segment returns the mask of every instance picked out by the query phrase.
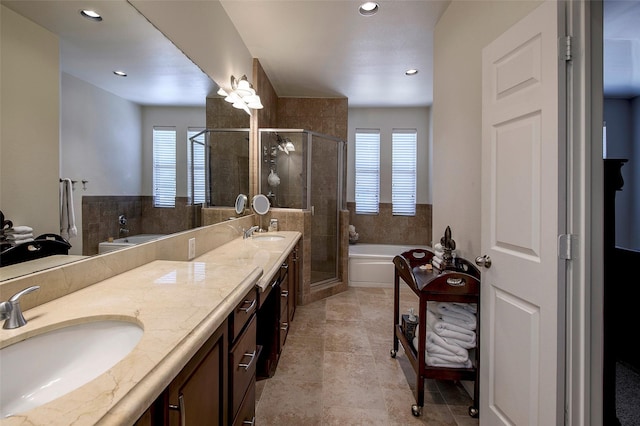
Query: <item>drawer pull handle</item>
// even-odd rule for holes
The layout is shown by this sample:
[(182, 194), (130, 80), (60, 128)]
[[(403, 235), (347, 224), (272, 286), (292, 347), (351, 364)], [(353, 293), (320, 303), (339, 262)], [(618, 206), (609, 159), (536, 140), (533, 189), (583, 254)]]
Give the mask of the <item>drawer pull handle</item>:
[(465, 281), (463, 278), (459, 278), (449, 277), (448, 279), (447, 277), (446, 283), (451, 286), (458, 287), (463, 286), (465, 285)]
[(288, 330), (288, 323), (285, 322), (284, 324), (283, 322), (280, 328), (285, 331)]
[(252, 357), (251, 358), (251, 360), (247, 363), (239, 363), (238, 366), (240, 368), (244, 368), (246, 372), (250, 367), (254, 360), (256, 355), (256, 350), (255, 350), (251, 353), (245, 353), (244, 356)]
[[(243, 311), (247, 314), (255, 307), (257, 301), (255, 298), (247, 308), (241, 308), (238, 310)], [(250, 301), (246, 300), (245, 299), (244, 303), (248, 303)]]
[(183, 394), (180, 394), (178, 398), (178, 405), (173, 404), (169, 404), (169, 409), (172, 410), (179, 411), (180, 413), (180, 424), (185, 426), (186, 422), (186, 412), (185, 407), (184, 398)]
[(288, 297), (289, 293), (289, 291), (288, 290), (284, 290), (281, 292), (281, 296), (284, 297)]
[(254, 426), (255, 424), (255, 415), (250, 421), (248, 420), (244, 420), (242, 424), (245, 425), (245, 424), (248, 425)]

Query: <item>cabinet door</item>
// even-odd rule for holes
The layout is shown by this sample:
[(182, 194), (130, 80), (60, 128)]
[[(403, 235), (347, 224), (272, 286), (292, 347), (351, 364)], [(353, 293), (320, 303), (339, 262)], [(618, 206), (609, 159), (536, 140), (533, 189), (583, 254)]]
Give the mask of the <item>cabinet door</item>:
[(291, 253), (290, 253), (288, 262), (289, 266), (288, 277), (289, 282), (288, 289), (289, 290), (288, 297), (288, 319), (290, 324), (293, 319), (295, 312), (297, 300), (297, 290), (299, 285), (300, 269), (299, 246), (299, 242)]
[(227, 336), (226, 332), (227, 322), (225, 322), (174, 380), (169, 387), (169, 424), (182, 426), (191, 425), (223, 425), (227, 423), (227, 396), (226, 387), (228, 382), (227, 377)]

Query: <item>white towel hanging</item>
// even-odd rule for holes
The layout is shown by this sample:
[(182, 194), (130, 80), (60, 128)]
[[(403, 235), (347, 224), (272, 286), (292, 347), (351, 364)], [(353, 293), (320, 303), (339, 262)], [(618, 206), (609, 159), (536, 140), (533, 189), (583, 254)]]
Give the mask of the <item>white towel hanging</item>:
[(75, 219), (73, 203), (73, 184), (71, 180), (67, 178), (62, 180), (62, 183), (60, 189), (60, 234), (63, 238), (68, 239), (77, 235), (77, 229), (75, 225)]

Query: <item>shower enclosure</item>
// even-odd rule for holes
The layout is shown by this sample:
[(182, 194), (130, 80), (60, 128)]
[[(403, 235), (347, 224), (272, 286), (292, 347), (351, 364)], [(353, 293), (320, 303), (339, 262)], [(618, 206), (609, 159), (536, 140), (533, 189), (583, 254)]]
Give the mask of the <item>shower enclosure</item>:
[(311, 211), (311, 286), (335, 281), (339, 276), (339, 245), (340, 225), (339, 216), (340, 210), (345, 208), (344, 201), (346, 142), (334, 137), (302, 129), (259, 129), (259, 152), (262, 157), (259, 162), (259, 191), (268, 197), (272, 207), (279, 208), (303, 209)]
[(193, 204), (203, 204), (208, 207), (217, 206), (234, 206), (237, 194), (249, 194), (249, 178), (250, 174), (249, 165), (249, 129), (208, 129), (190, 137), (189, 156), (188, 186), (189, 196)]

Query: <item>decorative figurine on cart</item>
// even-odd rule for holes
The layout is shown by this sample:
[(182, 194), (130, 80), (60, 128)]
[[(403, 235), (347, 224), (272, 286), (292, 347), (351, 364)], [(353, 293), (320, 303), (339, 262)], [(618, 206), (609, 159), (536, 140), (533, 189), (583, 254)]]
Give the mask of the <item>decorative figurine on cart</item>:
[(440, 240), (440, 243), (444, 251), (442, 265), (442, 269), (446, 269), (446, 267), (453, 266), (453, 258), (452, 251), (456, 249), (456, 244), (452, 237), (451, 229), (448, 225), (443, 236)]

